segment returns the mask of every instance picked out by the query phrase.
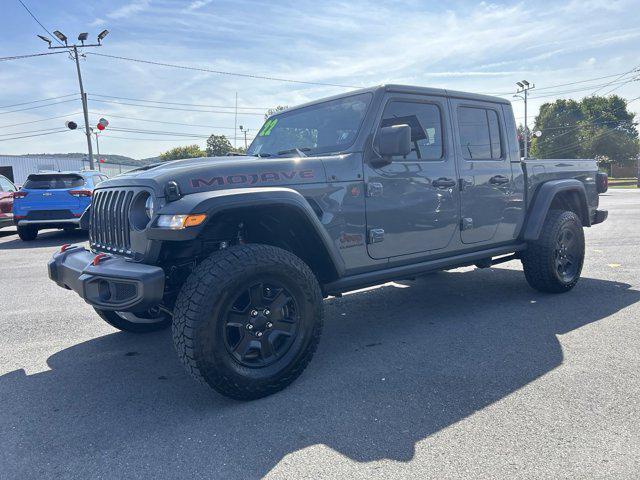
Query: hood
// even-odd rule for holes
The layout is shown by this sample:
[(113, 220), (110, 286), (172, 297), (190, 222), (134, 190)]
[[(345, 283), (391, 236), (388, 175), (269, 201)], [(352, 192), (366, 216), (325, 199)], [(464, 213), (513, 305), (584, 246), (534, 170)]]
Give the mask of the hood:
[(183, 194), (222, 189), (268, 186), (283, 186), (326, 182), (326, 175), (322, 160), (317, 157), (305, 157), (261, 158), (250, 156), (226, 156), (224, 157), (206, 157), (171, 161), (147, 166), (118, 176), (100, 184), (99, 188), (122, 186), (145, 186), (153, 188), (158, 196), (163, 196), (166, 182), (175, 181)]

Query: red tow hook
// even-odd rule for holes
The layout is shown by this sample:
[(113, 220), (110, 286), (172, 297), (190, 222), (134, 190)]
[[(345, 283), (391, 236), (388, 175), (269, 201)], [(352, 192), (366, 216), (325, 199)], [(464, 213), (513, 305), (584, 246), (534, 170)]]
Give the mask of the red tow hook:
[(63, 244), (60, 249), (60, 253), (64, 253), (66, 251), (73, 245), (70, 244)]
[(92, 262), (92, 265), (95, 266), (99, 265), (99, 264), (101, 261), (110, 257), (108, 254), (102, 253), (98, 253), (94, 258)]

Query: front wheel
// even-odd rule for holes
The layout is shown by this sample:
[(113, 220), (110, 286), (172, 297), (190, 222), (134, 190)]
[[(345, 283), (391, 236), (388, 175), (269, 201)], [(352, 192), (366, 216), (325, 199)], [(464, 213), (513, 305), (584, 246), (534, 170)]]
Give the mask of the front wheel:
[(285, 388), (301, 374), (313, 356), (321, 333), (323, 318), (322, 294), (315, 276), (304, 262), (295, 255), (275, 247), (255, 244), (235, 246), (214, 253), (196, 267), (183, 286), (179, 294), (174, 312), (173, 337), (178, 355), (191, 375), (224, 395), (238, 400), (249, 400), (267, 396)]
[(539, 239), (530, 243), (522, 258), (522, 262), (526, 279), (531, 286), (539, 291), (551, 293), (561, 293), (571, 290), (579, 280), (584, 260), (585, 248), (583, 228), (579, 218), (573, 211), (563, 211), (553, 210), (548, 213)]
[(103, 320), (112, 326), (120, 330), (135, 333), (147, 333), (161, 330), (167, 327), (171, 324), (171, 317), (164, 312), (152, 310), (144, 313), (121, 312), (102, 310), (95, 308), (95, 310)]

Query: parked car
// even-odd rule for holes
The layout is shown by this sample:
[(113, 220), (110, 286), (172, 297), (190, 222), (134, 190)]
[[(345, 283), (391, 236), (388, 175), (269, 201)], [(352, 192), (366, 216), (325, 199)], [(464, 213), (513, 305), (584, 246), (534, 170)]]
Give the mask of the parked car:
[(71, 231), (79, 227), (80, 217), (90, 204), (94, 188), (101, 182), (107, 179), (104, 174), (92, 171), (80, 172), (58, 172), (30, 174), (21, 189), (13, 194), (13, 202), (14, 222), (17, 226), (19, 237), (25, 241), (35, 240), (38, 234), (39, 229), (63, 229), (67, 231)]
[[(522, 261), (525, 278), (534, 289), (552, 293), (568, 292), (579, 282), (585, 251), (583, 228), (605, 221), (608, 212), (599, 208), (599, 193), (606, 191), (606, 174), (599, 174), (595, 159), (520, 159), (513, 109), (506, 99), (439, 89), (390, 85), (348, 93), (279, 112), (265, 121), (244, 157), (194, 158), (155, 165), (111, 179), (97, 188), (91, 209), (82, 216), (89, 232), (89, 247), (64, 245), (48, 264), (49, 277), (62, 287), (76, 291), (108, 323), (124, 331), (147, 332), (172, 325), (175, 349), (190, 374), (223, 394), (236, 399), (255, 399), (281, 390), (302, 373), (316, 350), (323, 324), (323, 297), (390, 281), (414, 278), (434, 271), (472, 265), (485, 268), (511, 260)], [(451, 308), (482, 308), (461, 303)]]
[(0, 174), (0, 229), (9, 226), (13, 225), (13, 215), (12, 211), (13, 205), (13, 193), (18, 190), (15, 185), (10, 180), (4, 176)]

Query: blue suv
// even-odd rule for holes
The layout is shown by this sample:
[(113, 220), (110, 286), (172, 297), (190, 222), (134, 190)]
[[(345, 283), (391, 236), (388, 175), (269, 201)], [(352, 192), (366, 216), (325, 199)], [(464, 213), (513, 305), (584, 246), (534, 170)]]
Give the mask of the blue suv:
[(19, 191), (13, 193), (14, 201), (13, 207), (14, 221), (17, 227), (19, 237), (24, 241), (36, 240), (39, 229), (55, 228), (70, 231), (79, 227), (80, 219), (85, 209), (90, 205), (94, 187), (107, 178), (103, 173), (91, 171), (81, 172), (59, 172), (31, 174)]

